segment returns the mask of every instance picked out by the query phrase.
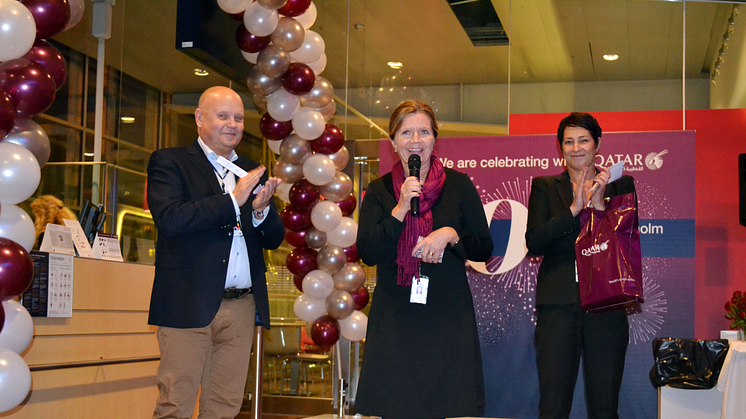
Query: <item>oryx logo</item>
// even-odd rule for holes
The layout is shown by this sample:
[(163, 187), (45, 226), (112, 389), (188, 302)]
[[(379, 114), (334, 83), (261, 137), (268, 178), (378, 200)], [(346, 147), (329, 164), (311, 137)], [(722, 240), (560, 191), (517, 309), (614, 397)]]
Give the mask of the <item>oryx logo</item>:
[(645, 158), (645, 163), (646, 167), (650, 170), (657, 170), (661, 168), (663, 164), (662, 156), (668, 153), (667, 149), (657, 153), (653, 152), (648, 154)]

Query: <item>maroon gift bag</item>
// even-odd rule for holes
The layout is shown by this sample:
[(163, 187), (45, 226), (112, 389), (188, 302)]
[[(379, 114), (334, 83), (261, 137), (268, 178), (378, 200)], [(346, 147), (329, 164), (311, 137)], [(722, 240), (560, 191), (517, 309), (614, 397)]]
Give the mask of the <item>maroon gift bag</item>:
[(643, 302), (641, 254), (636, 197), (635, 192), (610, 198), (605, 211), (599, 211), (592, 208), (587, 208), (580, 212), (580, 233), (576, 241), (575, 246), (581, 307), (585, 312), (601, 312), (627, 307)]

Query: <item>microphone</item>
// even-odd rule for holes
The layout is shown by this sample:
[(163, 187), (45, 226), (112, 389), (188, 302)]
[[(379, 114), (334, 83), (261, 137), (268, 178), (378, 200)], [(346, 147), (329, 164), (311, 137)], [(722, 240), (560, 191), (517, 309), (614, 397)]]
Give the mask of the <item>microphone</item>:
[[(409, 175), (415, 177), (419, 179), (420, 174), (421, 160), (419, 155), (413, 154), (408, 158)], [(419, 197), (412, 197), (411, 200), (411, 214), (414, 218), (419, 216)]]

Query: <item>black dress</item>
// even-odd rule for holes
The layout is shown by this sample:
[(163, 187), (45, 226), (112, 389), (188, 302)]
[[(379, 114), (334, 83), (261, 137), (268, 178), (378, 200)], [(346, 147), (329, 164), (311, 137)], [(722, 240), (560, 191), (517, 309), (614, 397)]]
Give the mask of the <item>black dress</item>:
[(447, 247), (441, 264), (421, 264), (421, 274), (430, 278), (427, 304), (410, 303), (410, 286), (397, 286), (397, 243), (405, 225), (390, 214), (396, 205), (391, 172), (369, 184), (360, 212), (357, 242), (358, 253), (367, 265), (378, 265), (378, 276), (370, 313), (355, 411), (365, 415), (402, 418), (417, 418), (479, 416), (484, 411), (485, 399), (480, 349), (472, 298), (465, 270), (465, 260), (486, 261), (491, 255), (493, 244), (479, 195), (468, 176), (445, 168), (446, 178), (442, 192), (432, 209), (433, 231), (448, 225), (456, 230), (460, 239), (456, 245)]

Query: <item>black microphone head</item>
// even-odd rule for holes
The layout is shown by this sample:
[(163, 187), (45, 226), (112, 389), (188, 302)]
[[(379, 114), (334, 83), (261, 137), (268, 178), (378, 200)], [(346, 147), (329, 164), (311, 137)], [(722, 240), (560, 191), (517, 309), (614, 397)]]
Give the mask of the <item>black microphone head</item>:
[(421, 160), (419, 155), (413, 154), (414, 155), (410, 155), (408, 161), (408, 165), (410, 169), (411, 170), (415, 168), (419, 169), (421, 165)]

